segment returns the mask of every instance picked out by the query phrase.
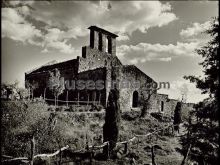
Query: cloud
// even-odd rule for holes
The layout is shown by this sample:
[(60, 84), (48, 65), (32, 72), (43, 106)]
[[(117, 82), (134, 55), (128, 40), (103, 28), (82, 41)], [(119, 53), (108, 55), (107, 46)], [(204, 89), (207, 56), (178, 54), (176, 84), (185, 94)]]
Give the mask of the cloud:
[(182, 78), (175, 81), (170, 82), (170, 89), (160, 89), (159, 92), (160, 93), (168, 94), (170, 98), (172, 98), (180, 100), (182, 99), (182, 94), (184, 94), (184, 99), (185, 97), (187, 103), (188, 102), (196, 103), (200, 101), (201, 101), (207, 97), (208, 97), (208, 95), (202, 94), (200, 89), (196, 88), (196, 85), (194, 83), (190, 83), (189, 81)]
[(72, 32), (72, 30), (81, 32), (77, 29), (73, 29), (69, 31), (63, 31), (57, 28), (49, 28), (45, 30), (47, 31), (44, 37), (44, 50), (41, 52), (46, 53), (48, 53), (50, 49), (51, 50), (58, 50), (63, 53), (70, 54), (74, 52), (76, 52), (75, 51), (74, 47), (70, 44), (67, 44), (68, 39), (70, 39), (73, 37), (70, 35)]
[(32, 0), (31, 2), (31, 0), (27, 1), (19, 0), (15, 0), (11, 1), (8, 1), (10, 5), (14, 6), (18, 6), (18, 5), (20, 6), (23, 5), (21, 6), (26, 5), (34, 5), (32, 4), (36, 1)]
[(193, 42), (187, 43), (177, 42), (176, 46), (172, 44), (164, 45), (158, 43), (156, 44), (144, 43), (140, 43), (134, 46), (135, 45), (122, 45), (118, 47), (117, 48), (117, 55), (118, 55), (120, 59), (128, 59), (129, 62), (133, 64), (142, 63), (146, 62), (147, 61), (162, 61), (167, 62), (172, 60), (173, 58), (183, 56), (194, 56), (195, 52), (193, 51), (199, 46), (199, 42)]
[(62, 53), (70, 54), (75, 52), (75, 50), (72, 46), (71, 44), (67, 44), (67, 42), (66, 44), (67, 40), (61, 41), (55, 40), (57, 41), (51, 41), (49, 42), (45, 41), (44, 47), (45, 47), (43, 51), (41, 52), (46, 53), (47, 53), (51, 50), (57, 50), (61, 52)]
[(118, 36), (117, 41), (122, 41), (129, 40), (129, 36), (127, 34), (123, 33), (120, 33), (118, 34), (119, 38)]
[(26, 1), (22, 0), (3, 0), (2, 3), (2, 7), (9, 7), (13, 8), (17, 7), (26, 6), (30, 7), (36, 2), (33, 0), (32, 1), (30, 0)]
[(70, 54), (74, 52), (75, 50), (70, 44), (66, 44), (66, 41), (61, 42), (59, 41), (54, 41), (56, 42), (51, 42), (47, 44), (46, 45), (47, 49), (50, 48), (56, 49), (63, 53)]
[(206, 30), (210, 28), (211, 24), (211, 22), (209, 21), (206, 22), (201, 24), (199, 23), (194, 23), (190, 26), (185, 29), (182, 29), (180, 33), (181, 36), (185, 38), (193, 37), (198, 35), (205, 31)]
[(21, 16), (16, 9), (10, 8), (3, 8), (2, 11), (2, 36), (3, 38), (6, 37), (10, 38), (16, 41), (20, 41), (24, 43), (28, 43), (36, 45), (37, 45), (41, 44), (36, 40), (42, 37), (42, 34), (40, 30), (39, 30), (34, 26), (30, 23), (25, 20), (24, 17)]
[[(3, 19), (2, 23), (3, 31), (2, 30), (3, 37), (7, 37), (13, 39), (13, 40), (36, 45), (44, 47), (42, 52), (46, 53), (52, 50), (57, 50), (63, 53), (73, 53), (75, 49), (73, 47), (69, 42), (71, 39), (75, 39), (88, 35), (89, 31), (87, 28), (92, 25), (96, 25), (115, 33), (119, 35), (118, 40), (129, 40), (129, 37), (134, 31), (139, 30), (144, 33), (146, 33), (148, 28), (157, 26), (160, 27), (165, 25), (177, 19), (174, 13), (171, 12), (171, 7), (169, 3), (164, 4), (158, 1), (147, 2), (137, 1), (130, 1), (126, 2), (120, 1), (110, 2), (104, 1), (100, 3), (88, 1), (81, 2), (77, 1), (71, 1), (61, 2), (53, 1), (50, 3), (46, 2), (28, 1), (28, 3), (23, 3), (23, 1), (15, 1), (9, 4), (13, 7), (11, 8), (3, 8), (2, 15), (3, 13)], [(43, 22), (45, 24), (40, 24), (39, 22)], [(161, 59), (162, 60), (169, 60), (167, 59)]]
[[(161, 27), (177, 19), (176, 15), (171, 12), (171, 7), (169, 3), (163, 4), (158, 1), (151, 1), (153, 2), (145, 1), (125, 1), (127, 2), (119, 1), (102, 1), (101, 3), (88, 1), (81, 2), (77, 1), (73, 2), (55, 2), (55, 1), (50, 4), (44, 3), (36, 3), (34, 7), (38, 10), (32, 12), (32, 16), (36, 19), (45, 22), (51, 26), (55, 26), (59, 28), (65, 27), (69, 29), (75, 29), (75, 27), (82, 30), (73, 30), (71, 34), (73, 38), (74, 37), (85, 35), (87, 35), (86, 31), (89, 26), (94, 25), (100, 26), (112, 32), (119, 34), (119, 40), (127, 40), (129, 35), (135, 30), (139, 30), (144, 33), (146, 33), (148, 28), (157, 26)], [(111, 8), (108, 7), (110, 2)]]
[(17, 8), (3, 8), (2, 11), (2, 35), (3, 39), (5, 37), (10, 38), (16, 41), (20, 41), (24, 43), (25, 44), (29, 43), (30, 44), (40, 46), (44, 48), (42, 52), (47, 53), (52, 50), (57, 50), (63, 53), (69, 54), (74, 52), (76, 50), (69, 44), (67, 44), (67, 39), (68, 39), (72, 38), (70, 33), (76, 32), (81, 33), (79, 28), (75, 28), (70, 30), (66, 32), (61, 30), (57, 28), (46, 28), (46, 34), (42, 32), (42, 31), (38, 29), (32, 24), (26, 20), (26, 16), (29, 14), (30, 10), (24, 6), (21, 6)]

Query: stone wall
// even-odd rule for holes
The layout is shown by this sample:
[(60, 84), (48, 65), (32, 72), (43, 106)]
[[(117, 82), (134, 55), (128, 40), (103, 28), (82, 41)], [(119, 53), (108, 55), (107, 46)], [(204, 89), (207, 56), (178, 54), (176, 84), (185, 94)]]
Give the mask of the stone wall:
[[(152, 103), (153, 107), (152, 105), (150, 112), (158, 112), (166, 114), (172, 116), (174, 116), (174, 113), (177, 103), (179, 100), (171, 99), (169, 99), (168, 95), (162, 94), (159, 94), (155, 95), (153, 100)], [(184, 116), (187, 116), (190, 111), (192, 111), (193, 107), (194, 104), (190, 103), (183, 103), (182, 106), (182, 114), (183, 112)], [(163, 105), (163, 112), (162, 109), (162, 103)]]
[(108, 68), (112, 66), (117, 66), (122, 65), (120, 61), (116, 56), (112, 56), (112, 55), (106, 52), (101, 51), (95, 48), (94, 49), (88, 46), (82, 48), (82, 57), (80, 57), (78, 56), (77, 58), (79, 62), (79, 66), (78, 71), (79, 72), (96, 69), (97, 68), (101, 68), (106, 67)]
[[(132, 109), (133, 107), (132, 103), (133, 101), (133, 95), (135, 91), (138, 92), (138, 106), (134, 108), (141, 108), (143, 105), (144, 100), (146, 99), (149, 94), (151, 94), (151, 91), (148, 90), (147, 85), (148, 84), (154, 81), (135, 66), (133, 65), (128, 65), (126, 66), (121, 67), (120, 82), (120, 103), (122, 111), (128, 111)], [(135, 84), (135, 82), (139, 82), (139, 84)], [(124, 82), (128, 82), (130, 84), (128, 84)], [(126, 88), (125, 86), (126, 84)]]

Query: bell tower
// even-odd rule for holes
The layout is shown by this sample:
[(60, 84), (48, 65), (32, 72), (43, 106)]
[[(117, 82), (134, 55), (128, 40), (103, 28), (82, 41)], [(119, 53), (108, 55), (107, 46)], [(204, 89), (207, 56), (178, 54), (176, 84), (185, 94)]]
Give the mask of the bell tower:
[(117, 35), (100, 28), (96, 26), (91, 26), (87, 29), (90, 29), (90, 47), (93, 49), (97, 49), (102, 52), (105, 52), (113, 56), (116, 56), (116, 38), (118, 37)]
[(90, 31), (90, 42), (88, 46), (86, 46), (82, 47), (82, 55), (80, 58), (78, 55), (79, 66), (78, 70), (79, 72), (98, 68), (102, 68), (104, 67), (109, 68), (115, 66), (122, 65), (119, 59), (117, 58), (116, 53), (116, 41), (117, 35), (103, 29), (96, 26), (91, 26), (88, 28)]

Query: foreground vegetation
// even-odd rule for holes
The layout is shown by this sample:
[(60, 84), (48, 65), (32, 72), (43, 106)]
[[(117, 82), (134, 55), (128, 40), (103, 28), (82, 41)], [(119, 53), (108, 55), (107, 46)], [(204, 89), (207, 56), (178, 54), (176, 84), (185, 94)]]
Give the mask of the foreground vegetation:
[(205, 32), (211, 36), (211, 40), (204, 46), (196, 50), (197, 54), (203, 57), (203, 62), (199, 63), (203, 68), (204, 78), (193, 76), (186, 76), (185, 78), (196, 84), (197, 88), (201, 90), (203, 94), (208, 94), (209, 97), (196, 105), (195, 110), (191, 113), (191, 117), (188, 122), (186, 126), (188, 132), (182, 139), (182, 144), (186, 154), (188, 150), (189, 159), (190, 159), (195, 161), (202, 165), (210, 164), (215, 165), (219, 164), (219, 117), (219, 33), (219, 19), (215, 17), (212, 21), (211, 28)]
[[(2, 131), (3, 135), (2, 142), (2, 155), (9, 155), (15, 157), (29, 157), (31, 149), (31, 139), (33, 135), (35, 137), (36, 145), (35, 154), (42, 153), (50, 153), (64, 146), (69, 145), (71, 149), (76, 150), (86, 148), (86, 144), (93, 145), (100, 145), (103, 141), (103, 129), (105, 113), (104, 112), (82, 113), (78, 113), (62, 111), (51, 111), (52, 107), (43, 102), (23, 101), (3, 101), (1, 106), (3, 114), (2, 123)], [(137, 144), (129, 146), (129, 153), (124, 157), (117, 155), (115, 160), (107, 161), (97, 161), (101, 164), (110, 163), (117, 164), (127, 164), (130, 160), (131, 156), (135, 158), (137, 164), (151, 163), (151, 152), (150, 150), (151, 146), (156, 145), (155, 149), (156, 161), (160, 164), (179, 164), (181, 160), (181, 155), (176, 151), (181, 149), (177, 138), (172, 135), (168, 134), (166, 135), (155, 135), (150, 138), (140, 138), (138, 146)], [(163, 119), (157, 119), (149, 115), (144, 118), (139, 118), (141, 112), (126, 112), (122, 114), (120, 128), (119, 141), (127, 140), (131, 138), (136, 134), (146, 134), (155, 130), (163, 128), (164, 126), (172, 123), (171, 119), (167, 117)]]

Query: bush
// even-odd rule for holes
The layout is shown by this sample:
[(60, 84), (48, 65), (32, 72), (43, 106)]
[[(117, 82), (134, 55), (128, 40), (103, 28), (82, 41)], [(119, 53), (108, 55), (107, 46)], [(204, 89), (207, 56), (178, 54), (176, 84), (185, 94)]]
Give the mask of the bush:
[(151, 116), (160, 121), (163, 121), (163, 114), (159, 112), (153, 112), (152, 114), (151, 112)]
[(61, 112), (67, 111), (65, 110), (68, 109), (68, 107), (64, 106), (60, 106), (59, 109), (60, 113)]
[[(3, 135), (1, 139), (2, 147), (2, 154), (9, 155), (16, 157), (24, 156), (29, 157), (30, 155), (30, 142), (31, 136), (33, 133), (36, 141), (36, 153), (48, 153), (53, 152), (61, 146), (65, 146), (70, 143), (74, 143), (72, 137), (68, 133), (70, 129), (70, 123), (65, 121), (60, 120), (57, 115), (53, 116), (49, 123), (49, 116), (51, 116), (51, 112), (49, 112), (53, 107), (48, 108), (46, 104), (37, 103), (33, 102), (15, 101), (17, 102), (2, 102), (2, 125), (1, 127)], [(82, 117), (79, 119), (83, 121)]]
[(4, 135), (2, 139), (2, 147), (5, 155), (20, 156), (29, 155), (30, 153), (30, 139), (32, 134), (36, 135), (36, 139), (40, 139), (44, 131), (47, 126), (47, 122), (49, 114), (47, 111), (47, 105), (43, 104), (35, 103), (28, 102), (26, 103), (22, 101), (19, 101), (15, 102), (3, 102), (2, 105), (2, 132)]
[(50, 107), (49, 106), (48, 111), (55, 111), (55, 107)]
[(75, 106), (74, 105), (70, 105), (69, 108), (70, 113), (71, 112), (75, 112), (76, 110)]
[(172, 117), (166, 114), (158, 112), (152, 112), (151, 115), (153, 117), (159, 121), (162, 122), (171, 122), (172, 121)]
[(135, 120), (135, 119), (139, 117), (139, 113), (138, 112), (134, 112), (130, 111), (131, 112), (123, 112), (121, 116), (122, 118), (123, 119), (129, 121)]
[(103, 106), (102, 105), (98, 105), (92, 104), (90, 109), (88, 110), (91, 112), (97, 111), (100, 112), (103, 108)]
[(82, 113), (82, 114), (77, 115), (76, 118), (76, 122), (82, 123), (80, 122), (85, 122), (85, 118), (86, 118), (85, 114)]
[(104, 119), (104, 113), (95, 113), (94, 111), (94, 117), (98, 118), (98, 120), (100, 120)]

